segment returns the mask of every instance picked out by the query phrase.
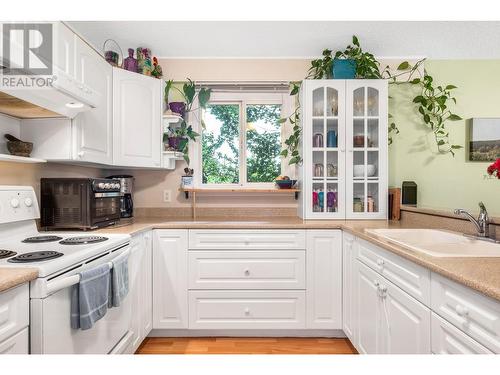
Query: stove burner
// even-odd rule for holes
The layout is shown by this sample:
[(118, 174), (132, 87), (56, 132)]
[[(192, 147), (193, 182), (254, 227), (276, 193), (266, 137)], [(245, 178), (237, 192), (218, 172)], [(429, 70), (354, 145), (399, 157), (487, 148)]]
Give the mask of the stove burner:
[(61, 256), (64, 254), (53, 251), (36, 251), (38, 252), (33, 252), (21, 254), (13, 258), (7, 260), (8, 262), (15, 263), (26, 263), (42, 261), (53, 259)]
[(0, 249), (0, 259), (11, 257), (17, 254), (16, 252), (8, 250), (4, 250)]
[(43, 235), (39, 236), (29, 237), (23, 240), (22, 242), (27, 243), (37, 243), (52, 242), (57, 241), (62, 239), (63, 238), (58, 236), (52, 235)]
[(67, 238), (59, 242), (60, 244), (69, 245), (88, 244), (102, 242), (108, 240), (108, 238), (100, 236), (79, 236), (77, 237), (73, 237)]

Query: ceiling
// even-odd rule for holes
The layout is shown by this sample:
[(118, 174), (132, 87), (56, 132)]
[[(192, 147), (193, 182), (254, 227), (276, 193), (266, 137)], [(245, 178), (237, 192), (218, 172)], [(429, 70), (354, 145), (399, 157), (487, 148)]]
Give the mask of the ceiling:
[(67, 23), (78, 32), (97, 49), (101, 50), (105, 40), (111, 38), (117, 41), (126, 54), (126, 48), (142, 46), (151, 48), (153, 55), (165, 58), (308, 58), (320, 55), (323, 48), (342, 49), (350, 42), (353, 34), (358, 36), (363, 48), (380, 58), (401, 57), (427, 57), (431, 59), (500, 59), (500, 22), (478, 22), (474, 21), (454, 22), (430, 21), (421, 22), (385, 21), (252, 21), (245, 22), (189, 21), (76, 21)]

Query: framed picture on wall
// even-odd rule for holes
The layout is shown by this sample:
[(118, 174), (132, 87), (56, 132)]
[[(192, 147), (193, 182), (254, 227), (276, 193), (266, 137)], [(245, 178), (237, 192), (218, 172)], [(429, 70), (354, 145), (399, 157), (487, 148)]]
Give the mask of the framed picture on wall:
[(472, 118), (470, 122), (469, 131), (469, 161), (487, 162), (494, 161), (498, 158), (500, 158), (500, 118)]

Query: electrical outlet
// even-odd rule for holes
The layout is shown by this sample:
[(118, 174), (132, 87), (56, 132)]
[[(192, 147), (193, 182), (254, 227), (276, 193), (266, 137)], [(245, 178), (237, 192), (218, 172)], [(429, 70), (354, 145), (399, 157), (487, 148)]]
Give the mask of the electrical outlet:
[(166, 202), (171, 202), (171, 190), (164, 190), (163, 193), (163, 201)]

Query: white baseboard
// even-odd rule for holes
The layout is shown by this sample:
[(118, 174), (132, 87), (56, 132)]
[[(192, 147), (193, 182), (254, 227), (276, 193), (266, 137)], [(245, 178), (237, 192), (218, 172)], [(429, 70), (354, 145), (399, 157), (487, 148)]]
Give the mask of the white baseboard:
[(346, 336), (342, 330), (311, 330), (307, 329), (301, 330), (253, 330), (200, 330), (178, 329), (154, 329), (149, 333), (148, 337), (307, 337), (330, 338), (345, 338)]

